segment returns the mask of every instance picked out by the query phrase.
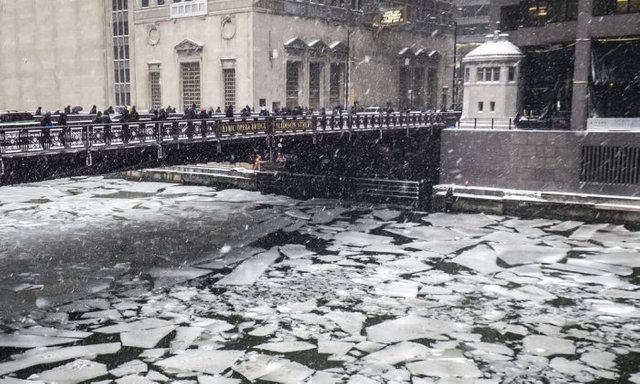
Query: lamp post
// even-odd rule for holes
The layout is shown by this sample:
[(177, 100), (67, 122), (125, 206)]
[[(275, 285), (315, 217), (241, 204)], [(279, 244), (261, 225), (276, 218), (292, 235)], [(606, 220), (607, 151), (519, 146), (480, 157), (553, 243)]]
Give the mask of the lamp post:
[(457, 72), (457, 22), (453, 19), (454, 35), (453, 58), (453, 66), (452, 89), (452, 105), (457, 105), (457, 80), (456, 76)]

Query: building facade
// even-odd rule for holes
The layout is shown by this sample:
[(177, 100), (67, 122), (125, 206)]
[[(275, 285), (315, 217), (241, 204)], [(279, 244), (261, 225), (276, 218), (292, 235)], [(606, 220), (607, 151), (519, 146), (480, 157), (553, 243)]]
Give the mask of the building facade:
[(83, 0), (29, 0), (18, 3), (0, 0), (0, 33), (5, 54), (0, 66), (0, 74), (11, 84), (0, 91), (0, 109), (33, 109), (40, 105), (51, 110), (70, 105), (105, 107), (135, 105), (141, 110), (170, 105), (180, 109), (193, 104), (204, 107), (246, 106), (271, 109), (299, 106), (315, 109), (353, 104), (421, 108), (437, 108), (450, 104), (452, 76), (454, 31), (450, 3), (438, 0), (393, 1), (389, 0), (128, 0), (89, 1)]
[(524, 114), (557, 118), (570, 117), (570, 128), (574, 130), (585, 130), (589, 119), (606, 118), (624, 118), (631, 119), (640, 117), (640, 0), (493, 0), (492, 5), (491, 20), (500, 24), (501, 30), (509, 33), (511, 41), (521, 48), (525, 55), (523, 73), (526, 92), (523, 109)]

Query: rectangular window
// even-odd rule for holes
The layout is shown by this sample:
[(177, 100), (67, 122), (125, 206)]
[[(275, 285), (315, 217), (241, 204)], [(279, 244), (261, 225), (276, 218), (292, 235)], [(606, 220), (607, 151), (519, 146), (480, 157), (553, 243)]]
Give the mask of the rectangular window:
[(163, 5), (165, 4), (165, 0), (157, 0), (157, 5)]
[(466, 83), (468, 83), (470, 80), (470, 68), (465, 68), (464, 81)]
[(207, 8), (208, 0), (173, 0), (170, 10), (170, 17), (175, 18), (195, 16), (206, 15), (207, 13)]
[(477, 68), (477, 82), (500, 82), (500, 67), (485, 67), (483, 68)]
[(322, 73), (323, 65), (320, 63), (313, 62), (309, 64), (309, 107), (314, 110), (318, 110), (321, 106)]
[(299, 100), (298, 96), (299, 88), (299, 76), (301, 63), (288, 61), (286, 71), (286, 100), (287, 107), (293, 108), (299, 106)]
[(111, 16), (113, 51), (114, 55), (113, 58), (115, 102), (116, 106), (122, 106), (130, 104), (131, 99), (130, 92), (129, 44), (128, 29), (128, 0), (112, 0), (112, 12)]
[(478, 102), (478, 111), (481, 112), (483, 111), (484, 103), (482, 102)]
[(508, 72), (508, 81), (511, 82), (515, 81), (515, 72), (516, 68), (514, 67), (509, 67)]
[(331, 107), (334, 107), (338, 105), (344, 105), (343, 98), (344, 93), (345, 73), (345, 69), (346, 67), (344, 63), (332, 63), (330, 67), (330, 100), (329, 102)]
[(151, 106), (153, 108), (160, 108), (162, 105), (161, 91), (160, 82), (160, 72), (149, 72), (149, 79)]
[(232, 105), (235, 109), (236, 99), (236, 73), (235, 68), (223, 68), (224, 86), (224, 105), (227, 106)]
[(490, 111), (493, 112), (495, 111), (495, 103), (496, 102), (492, 101), (490, 103)]
[(200, 104), (200, 62), (190, 62), (188, 63), (181, 63), (182, 96), (182, 100), (184, 109), (185, 110), (195, 104), (197, 108)]
[(148, 7), (149, 5), (149, 0), (141, 0), (141, 7)]

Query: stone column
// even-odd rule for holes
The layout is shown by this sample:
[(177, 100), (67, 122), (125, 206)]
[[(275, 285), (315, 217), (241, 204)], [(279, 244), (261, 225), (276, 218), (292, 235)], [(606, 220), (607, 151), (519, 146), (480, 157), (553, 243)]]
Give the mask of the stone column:
[(588, 111), (589, 75), (590, 71), (591, 51), (590, 26), (592, 16), (593, 4), (593, 0), (579, 0), (578, 11), (577, 30), (575, 50), (572, 99), (571, 122), (571, 130), (585, 130), (587, 121)]

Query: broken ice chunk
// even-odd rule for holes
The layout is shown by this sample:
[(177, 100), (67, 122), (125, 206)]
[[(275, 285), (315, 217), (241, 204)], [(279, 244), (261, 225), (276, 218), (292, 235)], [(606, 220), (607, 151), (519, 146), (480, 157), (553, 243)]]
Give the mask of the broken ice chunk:
[(442, 359), (428, 360), (417, 362), (407, 364), (407, 367), (413, 375), (433, 376), (443, 378), (451, 378), (455, 377), (464, 378), (475, 378), (482, 377), (482, 373), (477, 367), (473, 361), (465, 358), (456, 358), (446, 359)]
[(570, 340), (554, 337), (538, 335), (528, 335), (523, 340), (523, 344), (525, 351), (531, 354), (539, 356), (567, 355), (571, 355), (575, 353), (575, 347), (572, 341)]
[(224, 350), (207, 350), (199, 349), (197, 350), (191, 349), (185, 351), (181, 354), (153, 363), (161, 367), (181, 372), (188, 372), (193, 371), (211, 374), (217, 374), (228, 368), (244, 355), (244, 351)]
[(359, 312), (332, 311), (326, 314), (325, 317), (335, 323), (344, 331), (353, 335), (360, 335), (363, 324), (366, 319), (365, 315)]
[(36, 335), (53, 337), (72, 338), (84, 338), (88, 337), (92, 335), (92, 333), (88, 332), (68, 330), (52, 328), (43, 327), (35, 326), (37, 327), (24, 328), (19, 330), (16, 334), (29, 335)]
[(260, 253), (244, 261), (229, 274), (217, 282), (216, 285), (250, 285), (256, 282), (261, 275), (266, 271), (268, 267), (280, 257), (277, 246), (266, 252)]
[(304, 245), (298, 244), (290, 244), (279, 247), (280, 253), (282, 253), (286, 256), (291, 259), (306, 258), (315, 255), (315, 253), (307, 249)]
[(318, 371), (308, 380), (308, 384), (336, 384), (342, 382), (342, 376), (335, 373), (322, 371)]
[(358, 247), (363, 247), (376, 244), (388, 244), (393, 242), (393, 238), (384, 236), (379, 236), (361, 232), (350, 231), (347, 231), (336, 234), (333, 239), (341, 245), (350, 245)]
[(202, 376), (198, 376), (198, 384), (241, 384), (241, 380), (237, 379), (230, 378), (217, 376), (213, 376), (201, 375)]
[(153, 268), (149, 270), (149, 273), (152, 277), (154, 281), (154, 286), (155, 288), (172, 286), (173, 285), (200, 277), (207, 274), (211, 273), (211, 271), (204, 269), (188, 267), (183, 267), (179, 268)]
[(268, 373), (260, 377), (260, 380), (265, 381), (286, 384), (295, 384), (304, 382), (304, 380), (313, 374), (314, 370), (296, 362), (292, 362), (287, 360), (281, 360), (279, 368)]
[(151, 329), (159, 328), (169, 326), (174, 324), (171, 322), (155, 318), (149, 318), (129, 323), (122, 323), (97, 329), (94, 331), (98, 333), (111, 334)]
[(469, 250), (465, 251), (451, 261), (486, 275), (502, 271), (504, 269), (497, 265), (497, 256), (494, 250), (486, 245), (482, 244)]
[(375, 294), (382, 296), (398, 297), (411, 298), (416, 298), (420, 285), (416, 283), (408, 281), (394, 281), (375, 287)]
[(511, 298), (516, 300), (541, 302), (557, 298), (558, 297), (542, 289), (532, 285), (529, 285), (511, 289), (497, 285), (490, 284), (483, 286), (483, 292), (491, 293)]
[(395, 365), (402, 362), (423, 359), (433, 354), (433, 352), (427, 347), (421, 344), (405, 341), (387, 347), (364, 357), (364, 361), (371, 362), (382, 363), (390, 365)]
[(442, 340), (446, 339), (445, 334), (456, 332), (462, 332), (468, 330), (468, 326), (464, 324), (441, 320), (426, 318), (414, 315), (410, 315), (397, 319), (389, 320), (373, 326), (368, 327), (366, 330), (369, 341), (384, 343), (389, 343), (426, 338), (429, 339)]
[(254, 348), (273, 352), (286, 353), (308, 350), (317, 348), (312, 344), (304, 342), (294, 342), (280, 342), (266, 343), (255, 346)]
[(93, 379), (107, 374), (106, 366), (107, 365), (88, 360), (80, 359), (55, 368), (41, 372), (37, 376), (37, 378), (48, 383), (65, 384), (74, 384)]
[(546, 246), (531, 245), (514, 243), (515, 244), (497, 244), (493, 246), (497, 253), (498, 258), (512, 266), (524, 264), (543, 263), (555, 263), (565, 258), (567, 253), (567, 249), (557, 248)]
[(127, 375), (129, 376), (122, 377), (114, 381), (118, 384), (154, 384), (155, 382), (146, 377), (145, 377), (138, 375)]
[(0, 347), (25, 348), (30, 348), (51, 346), (71, 343), (79, 341), (75, 338), (54, 337), (34, 335), (8, 334), (0, 334)]
[(68, 347), (50, 350), (46, 349), (30, 351), (14, 356), (14, 360), (0, 363), (0, 376), (9, 373), (14, 372), (37, 365), (53, 363), (94, 355), (112, 354), (118, 352), (121, 347), (120, 343), (108, 343), (106, 344), (98, 344), (83, 346), (78, 346)]
[(334, 341), (320, 338), (322, 339), (318, 339), (318, 353), (322, 354), (343, 355), (345, 354), (354, 347), (354, 343), (346, 342)]
[(610, 352), (593, 350), (582, 354), (579, 359), (592, 367), (597, 368), (612, 370), (616, 367), (616, 355)]
[(186, 350), (202, 333), (205, 329), (198, 327), (179, 327), (176, 331), (176, 335), (171, 343), (171, 351), (175, 352), (178, 350)]
[(139, 360), (131, 360), (109, 371), (110, 374), (117, 377), (127, 376), (128, 375), (146, 372), (149, 370), (147, 364)]

